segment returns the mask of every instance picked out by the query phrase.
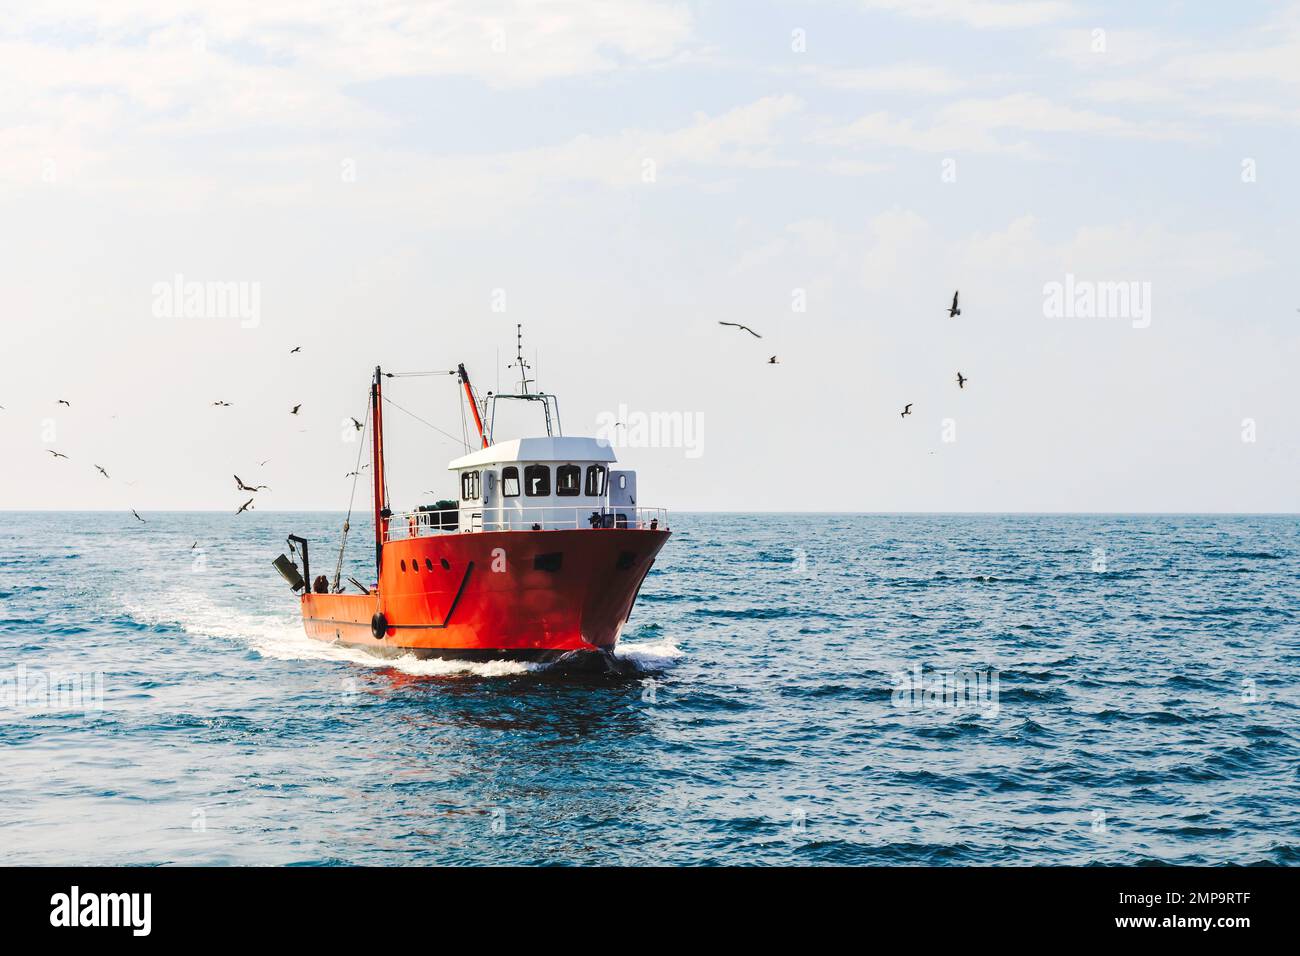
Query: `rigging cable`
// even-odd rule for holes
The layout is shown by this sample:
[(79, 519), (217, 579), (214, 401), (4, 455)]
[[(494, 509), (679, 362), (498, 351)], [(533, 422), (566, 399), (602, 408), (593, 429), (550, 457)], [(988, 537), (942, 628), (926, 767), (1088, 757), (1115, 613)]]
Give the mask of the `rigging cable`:
[(354, 500), (361, 469), (361, 459), (365, 444), (365, 430), (368, 426), (371, 413), (371, 401), (368, 397), (365, 415), (363, 419), (362, 440), (359, 445), (357, 460), (354, 470), (352, 491), (350, 496), (348, 510), (343, 527), (343, 531), (333, 584), (334, 593), (341, 593), (340, 580), (348, 534), (350, 530), (350, 519), (353, 509)]
[(384, 402), (402, 411), (406, 414), (456, 443), (464, 445), (468, 452), (468, 443), (422, 418), (421, 417), (399, 405), (388, 397), (383, 397)]

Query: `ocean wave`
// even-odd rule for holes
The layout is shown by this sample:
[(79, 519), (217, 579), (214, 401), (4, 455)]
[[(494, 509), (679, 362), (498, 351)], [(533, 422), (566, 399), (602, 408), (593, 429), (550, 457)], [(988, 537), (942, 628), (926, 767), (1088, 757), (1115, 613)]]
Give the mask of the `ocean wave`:
[(615, 646), (613, 653), (615, 657), (647, 672), (660, 671), (671, 667), (678, 663), (684, 655), (683, 651), (668, 638), (648, 641), (621, 642)]
[[(0, 529), (0, 636), (5, 664), (42, 672), (103, 670), (106, 701), (100, 713), (35, 709), (0, 714), (9, 804), (8, 849), (38, 863), (661, 863), (1135, 864), (1300, 864), (1297, 824), (1300, 605), (1288, 570), (1300, 566), (1300, 527), (1293, 518), (839, 517), (818, 526), (804, 576), (781, 572), (808, 519), (686, 516), (645, 586), (608, 669), (596, 674), (557, 664), (389, 659), (308, 639), (295, 600), (267, 564), (289, 529), (309, 537), (331, 571), (340, 514), (276, 514), (147, 516), (160, 535), (142, 535), (115, 516), (77, 516), (96, 536), (93, 548), (54, 532), (46, 517), (9, 517), (10, 539)], [(1000, 711), (894, 707), (896, 670), (998, 670)], [(361, 578), (373, 574), (373, 555), (364, 546), (343, 569)], [(193, 573), (187, 549), (197, 538), (206, 549), (207, 573)], [(191, 831), (191, 809), (209, 805), (208, 837)], [(1112, 574), (1089, 571), (1096, 546), (1105, 546)], [(482, 839), (500, 807), (508, 839)], [(1107, 814), (1105, 835), (1091, 830), (1098, 810)], [(363, 826), (344, 809), (365, 806)], [(103, 839), (85, 840), (87, 819)]]
[(1281, 560), (1283, 556), (1272, 552), (1232, 551), (1208, 551), (1203, 553), (1203, 557), (1218, 559), (1268, 560)]

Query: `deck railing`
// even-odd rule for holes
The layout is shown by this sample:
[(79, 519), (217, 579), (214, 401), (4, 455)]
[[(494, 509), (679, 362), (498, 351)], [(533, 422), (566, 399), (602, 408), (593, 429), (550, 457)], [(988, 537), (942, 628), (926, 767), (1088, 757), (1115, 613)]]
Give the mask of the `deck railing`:
[(582, 529), (602, 530), (610, 529), (668, 530), (668, 514), (667, 509), (600, 505), (583, 506), (543, 506), (432, 510), (396, 513), (389, 519), (386, 541), (432, 536), (437, 534), (489, 531), (507, 531)]

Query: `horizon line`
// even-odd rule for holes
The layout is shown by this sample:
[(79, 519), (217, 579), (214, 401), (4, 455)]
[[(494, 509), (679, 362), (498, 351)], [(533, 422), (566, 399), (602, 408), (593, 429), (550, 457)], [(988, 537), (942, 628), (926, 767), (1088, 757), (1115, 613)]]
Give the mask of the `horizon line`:
[[(928, 516), (1219, 516), (1300, 517), (1300, 511), (1118, 511), (1096, 510), (1062, 511), (1033, 511), (965, 510), (943, 511), (909, 510), (882, 511), (842, 510), (833, 511), (793, 509), (771, 510), (718, 510), (664, 509), (670, 514), (706, 515), (711, 514), (738, 515), (786, 515), (877, 516), (904, 515)], [(0, 514), (127, 514), (131, 509), (19, 508), (15, 509), (0, 509)], [(302, 508), (298, 509), (259, 509), (256, 514), (348, 514), (347, 509)], [(157, 514), (235, 514), (228, 509), (155, 509), (146, 509), (140, 513)], [(360, 514), (370, 514), (369, 509), (363, 509)]]

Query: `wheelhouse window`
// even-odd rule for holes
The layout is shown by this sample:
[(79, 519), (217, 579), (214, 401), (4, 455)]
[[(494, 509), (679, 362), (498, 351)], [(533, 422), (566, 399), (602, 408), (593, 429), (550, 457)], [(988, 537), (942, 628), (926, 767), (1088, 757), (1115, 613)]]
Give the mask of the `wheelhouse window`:
[(462, 484), (462, 500), (467, 501), (477, 500), (479, 497), (479, 488), (480, 474), (477, 470), (468, 472), (463, 472), (461, 476)]
[(529, 465), (524, 468), (525, 492), (528, 497), (550, 496), (550, 468), (546, 465)]
[(519, 473), (518, 468), (514, 466), (509, 466), (502, 469), (502, 493), (503, 497), (516, 497), (520, 495)]
[(595, 497), (603, 496), (605, 492), (606, 470), (604, 466), (596, 465), (591, 465), (587, 467), (586, 476), (585, 495)]
[(576, 496), (580, 494), (582, 472), (580, 467), (576, 465), (560, 465), (556, 471), (556, 493), (560, 496)]

